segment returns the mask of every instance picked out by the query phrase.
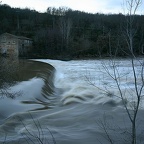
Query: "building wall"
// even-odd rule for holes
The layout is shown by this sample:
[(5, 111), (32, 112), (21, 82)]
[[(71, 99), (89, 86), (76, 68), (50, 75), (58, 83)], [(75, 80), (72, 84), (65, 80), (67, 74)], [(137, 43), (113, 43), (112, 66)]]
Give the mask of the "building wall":
[(0, 50), (1, 54), (5, 54), (9, 56), (16, 56), (17, 58), (18, 54), (18, 39), (17, 38), (10, 35), (4, 34), (0, 36)]
[(20, 37), (6, 33), (5, 33), (1, 35), (0, 36), (0, 52), (1, 54), (10, 56), (15, 57), (22, 56), (26, 56), (28, 52), (31, 48), (32, 47), (32, 43), (31, 39), (26, 38), (24, 37)]

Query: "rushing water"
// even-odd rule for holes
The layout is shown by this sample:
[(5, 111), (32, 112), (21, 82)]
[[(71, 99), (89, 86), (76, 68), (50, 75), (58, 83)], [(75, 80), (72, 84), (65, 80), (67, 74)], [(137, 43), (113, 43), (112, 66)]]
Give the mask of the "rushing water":
[[(22, 95), (13, 100), (6, 98), (0, 100), (0, 143), (17, 144), (41, 144), (51, 144), (55, 143), (60, 144), (80, 144), (78, 143), (87, 144), (109, 144), (111, 139), (115, 144), (126, 144), (131, 143), (131, 137), (130, 133), (131, 129), (131, 123), (123, 106), (121, 99), (117, 97), (120, 94), (109, 74), (104, 72), (108, 68), (113, 68), (112, 67), (107, 60), (80, 60), (70, 61), (48, 60), (38, 60), (36, 61), (28, 61), (22, 63), (22, 68), (19, 72), (19, 82), (14, 86), (10, 88), (10, 91), (22, 91)], [(134, 98), (132, 91), (134, 90), (133, 84), (133, 80), (131, 72), (131, 63), (127, 60), (117, 60), (115, 64), (118, 66), (119, 74), (122, 75), (120, 84), (122, 91), (128, 98), (127, 104), (129, 108), (133, 102)], [(144, 143), (144, 122), (143, 117), (144, 113), (143, 108), (143, 100), (138, 115), (137, 131), (139, 143)], [(140, 72), (140, 66), (138, 64), (135, 71)], [(113, 73), (113, 69), (109, 69), (109, 72)], [(125, 79), (123, 75), (126, 75)]]

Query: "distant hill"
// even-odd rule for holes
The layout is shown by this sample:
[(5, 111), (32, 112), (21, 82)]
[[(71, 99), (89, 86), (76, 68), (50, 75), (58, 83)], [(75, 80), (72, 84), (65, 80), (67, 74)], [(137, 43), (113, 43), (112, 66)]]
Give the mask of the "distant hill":
[[(48, 7), (47, 12), (45, 13), (40, 13), (34, 10), (27, 9), (13, 8), (9, 7), (11, 6), (0, 4), (0, 34), (7, 32), (16, 35), (22, 35), (29, 38), (33, 39), (34, 43), (33, 53), (32, 51), (31, 57), (42, 58), (83, 58), (87, 57), (89, 58), (94, 57), (114, 55), (117, 48), (117, 56), (124, 56), (128, 53), (127, 44), (123, 35), (123, 31), (126, 26), (126, 22), (127, 16), (120, 14), (104, 14), (100, 13), (92, 14), (79, 11), (75, 11), (66, 7), (61, 7), (57, 9), (53, 7)], [(139, 55), (143, 54), (143, 49), (144, 45), (143, 41), (144, 37), (144, 15), (135, 15), (134, 27), (137, 30), (134, 39), (135, 44), (135, 48), (134, 52)]]

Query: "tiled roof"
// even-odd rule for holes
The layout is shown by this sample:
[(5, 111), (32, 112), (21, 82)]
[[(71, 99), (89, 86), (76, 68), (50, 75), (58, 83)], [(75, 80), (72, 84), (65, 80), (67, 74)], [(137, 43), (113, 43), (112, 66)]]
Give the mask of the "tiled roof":
[(21, 39), (32, 40), (32, 39), (22, 36), (18, 36), (8, 33), (4, 33), (0, 35), (9, 35), (18, 39)]

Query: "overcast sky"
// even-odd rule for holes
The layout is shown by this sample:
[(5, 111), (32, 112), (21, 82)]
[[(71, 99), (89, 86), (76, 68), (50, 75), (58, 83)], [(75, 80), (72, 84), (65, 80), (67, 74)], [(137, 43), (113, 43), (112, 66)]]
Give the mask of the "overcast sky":
[[(12, 7), (26, 8), (27, 7), (31, 9), (34, 9), (40, 12), (45, 12), (48, 7), (54, 7), (59, 8), (57, 7), (65, 6), (70, 8), (74, 10), (78, 10), (93, 13), (98, 13), (96, 12), (105, 13), (123, 13), (122, 6), (123, 0), (2, 0), (2, 4), (7, 4), (11, 6)], [(143, 11), (139, 12), (142, 13), (142, 12)]]

